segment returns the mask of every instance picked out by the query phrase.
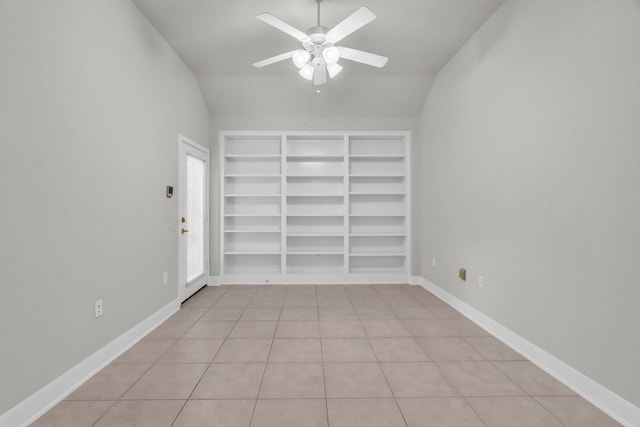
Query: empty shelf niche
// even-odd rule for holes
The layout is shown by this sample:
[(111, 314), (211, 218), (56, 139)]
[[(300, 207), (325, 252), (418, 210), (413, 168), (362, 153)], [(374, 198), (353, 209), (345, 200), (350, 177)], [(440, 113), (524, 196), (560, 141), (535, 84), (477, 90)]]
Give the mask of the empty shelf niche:
[(405, 138), (402, 136), (351, 136), (349, 139), (349, 156), (381, 157), (405, 157)]
[(350, 273), (400, 273), (406, 270), (405, 264), (406, 260), (406, 256), (402, 255), (392, 256), (370, 255), (350, 255), (349, 259), (350, 267), (349, 269)]
[(343, 196), (287, 196), (287, 215), (311, 215), (315, 216), (338, 215), (344, 215), (344, 209)]
[(404, 235), (406, 232), (405, 224), (406, 220), (404, 216), (352, 216), (350, 219), (350, 234), (353, 235)]
[(295, 254), (289, 253), (287, 256), (287, 273), (293, 274), (300, 273), (315, 273), (319, 274), (324, 273), (339, 273), (344, 271), (344, 258), (343, 254)]
[(340, 254), (344, 253), (344, 236), (287, 236), (287, 252), (290, 254), (316, 254), (318, 253), (323, 254), (327, 253)]
[(379, 194), (377, 195), (352, 195), (350, 198), (350, 214), (371, 215), (405, 215), (405, 210), (404, 195), (399, 195)]
[(354, 236), (350, 237), (350, 254), (357, 255), (377, 254), (386, 255), (405, 255), (405, 236)]
[(318, 235), (337, 234), (342, 235), (345, 229), (343, 216), (290, 216), (286, 218), (286, 229), (287, 235), (310, 236)]
[(368, 194), (405, 194), (405, 177), (351, 177), (349, 184), (349, 191), (351, 195)]
[(251, 254), (226, 254), (224, 258), (224, 274), (247, 274), (264, 273), (281, 274), (281, 254), (273, 254), (267, 255), (263, 254), (259, 255)]
[(276, 232), (272, 233), (258, 232), (247, 232), (245, 233), (225, 233), (225, 253), (230, 254), (240, 253), (253, 254), (280, 254), (281, 237), (280, 233)]
[(239, 197), (225, 196), (225, 214), (246, 215), (281, 215), (281, 198), (272, 196)]
[(225, 177), (225, 187), (226, 195), (238, 195), (242, 196), (259, 195), (280, 195), (281, 191), (281, 179), (279, 176), (269, 177), (243, 177)]
[(246, 232), (279, 232), (281, 229), (281, 216), (225, 216), (225, 232), (239, 232), (237, 233)]
[(340, 135), (333, 136), (329, 135), (323, 136), (297, 136), (293, 135), (287, 137), (286, 148), (286, 153), (288, 157), (316, 158), (339, 157), (343, 157), (345, 152), (344, 145), (344, 137)]
[(240, 157), (245, 156), (281, 156), (282, 139), (280, 135), (274, 136), (226, 136), (224, 144), (225, 156), (229, 157), (236, 156)]
[(320, 196), (324, 195), (333, 196), (342, 196), (344, 192), (344, 177), (294, 177), (288, 176), (286, 183), (286, 194), (290, 196), (303, 195)]

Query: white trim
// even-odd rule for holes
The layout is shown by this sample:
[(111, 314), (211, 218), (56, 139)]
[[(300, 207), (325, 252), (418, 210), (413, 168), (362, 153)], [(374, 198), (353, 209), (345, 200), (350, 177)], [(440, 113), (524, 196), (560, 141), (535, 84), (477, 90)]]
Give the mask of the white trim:
[(568, 387), (616, 420), (626, 426), (640, 426), (640, 408), (595, 381), (577, 370), (499, 323), (421, 276), (411, 276), (410, 284), (420, 285), (499, 339)]
[(408, 275), (401, 273), (389, 273), (385, 274), (379, 273), (352, 273), (348, 274), (342, 273), (315, 273), (313, 274), (234, 274), (216, 276), (210, 276), (208, 283), (211, 286), (228, 285), (287, 285), (294, 284), (313, 285), (336, 284), (395, 284), (408, 283)]
[(7, 412), (0, 416), (0, 427), (8, 427), (25, 426), (33, 422), (58, 403), (78, 387), (152, 331), (180, 308), (180, 303), (178, 297), (82, 361)]

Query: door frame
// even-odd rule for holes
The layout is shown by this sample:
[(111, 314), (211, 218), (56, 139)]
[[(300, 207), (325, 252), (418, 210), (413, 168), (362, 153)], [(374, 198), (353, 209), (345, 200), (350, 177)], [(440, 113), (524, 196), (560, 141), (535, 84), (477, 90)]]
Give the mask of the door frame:
[(184, 211), (185, 207), (182, 202), (182, 198), (186, 191), (186, 172), (185, 168), (186, 162), (183, 162), (183, 156), (186, 156), (188, 150), (196, 150), (202, 153), (206, 159), (205, 169), (204, 196), (205, 209), (204, 230), (204, 237), (203, 241), (204, 249), (204, 281), (203, 286), (207, 285), (209, 274), (209, 268), (210, 262), (209, 258), (210, 222), (209, 218), (210, 214), (210, 196), (209, 192), (210, 178), (210, 153), (209, 149), (180, 134), (178, 140), (178, 211), (177, 224), (178, 254), (178, 296), (182, 302), (199, 290), (202, 286), (195, 286), (190, 290), (186, 284), (186, 247), (185, 242), (180, 232), (182, 227), (181, 218), (185, 213)]

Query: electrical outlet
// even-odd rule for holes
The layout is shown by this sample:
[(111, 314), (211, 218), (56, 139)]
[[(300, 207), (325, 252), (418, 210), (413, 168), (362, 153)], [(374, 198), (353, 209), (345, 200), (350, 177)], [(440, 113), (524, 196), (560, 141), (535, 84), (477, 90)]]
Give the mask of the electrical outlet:
[(166, 272), (164, 272), (162, 278), (163, 276), (162, 280), (164, 286), (165, 285), (168, 283), (168, 273)]
[(436, 257), (433, 257), (432, 260), (432, 266), (435, 267), (436, 267)]
[(94, 314), (95, 318), (101, 317), (103, 314), (103, 301), (101, 300), (96, 300), (94, 304)]
[(483, 277), (481, 274), (478, 278), (478, 285), (479, 287), (483, 287)]

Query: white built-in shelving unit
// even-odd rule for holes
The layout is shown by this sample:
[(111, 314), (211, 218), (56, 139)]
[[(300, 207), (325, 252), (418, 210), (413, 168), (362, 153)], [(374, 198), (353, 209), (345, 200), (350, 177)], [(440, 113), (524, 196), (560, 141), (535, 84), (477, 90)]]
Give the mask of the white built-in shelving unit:
[(408, 281), (409, 243), (409, 134), (405, 132), (328, 132), (324, 133), (254, 132), (222, 132), (220, 137), (222, 194), (221, 261), (223, 280), (228, 283), (332, 283), (365, 282), (381, 283), (404, 282)]

